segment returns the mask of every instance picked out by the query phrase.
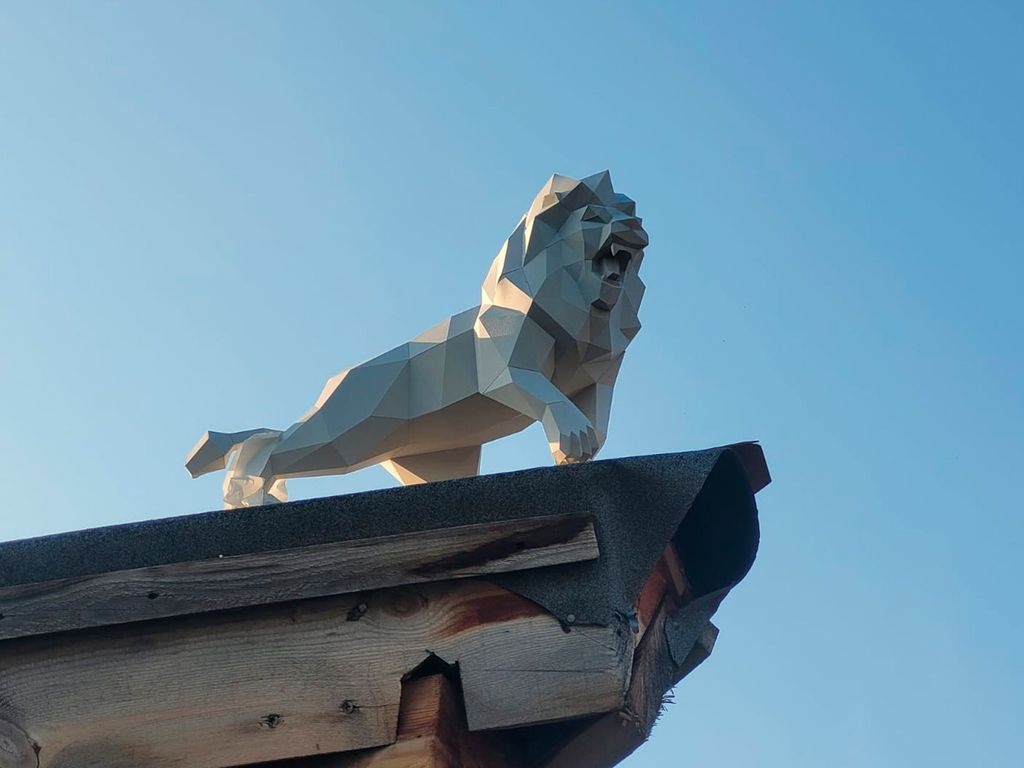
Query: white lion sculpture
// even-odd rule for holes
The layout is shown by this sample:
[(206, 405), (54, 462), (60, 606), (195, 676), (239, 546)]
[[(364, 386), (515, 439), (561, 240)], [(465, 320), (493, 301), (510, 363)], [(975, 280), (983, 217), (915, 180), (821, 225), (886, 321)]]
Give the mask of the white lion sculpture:
[(497, 255), (482, 286), (482, 304), (447, 319), (411, 341), (329, 379), (313, 408), (287, 430), (258, 429), (232, 433), (207, 432), (185, 460), (192, 477), (225, 468), (233, 455), (223, 486), (226, 509), (287, 501), (286, 478), (341, 474), (380, 463), (404, 485), (478, 474), (481, 444), (518, 432), (535, 421), (542, 422), (555, 463), (592, 460), (606, 439), (613, 387), (627, 346), (640, 329), (637, 312), (645, 289), (638, 273), (648, 239), (631, 199), (614, 191), (608, 171), (580, 180), (555, 175), (544, 185)]

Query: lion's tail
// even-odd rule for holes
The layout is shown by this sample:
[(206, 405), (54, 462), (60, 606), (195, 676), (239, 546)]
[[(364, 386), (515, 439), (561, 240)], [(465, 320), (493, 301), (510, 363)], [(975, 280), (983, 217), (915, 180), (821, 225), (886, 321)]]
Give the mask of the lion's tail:
[(247, 439), (259, 433), (276, 431), (261, 428), (231, 433), (224, 433), (212, 431), (206, 432), (191, 451), (186, 459), (186, 468), (190, 475), (194, 478), (213, 471), (224, 469), (227, 463), (227, 459), (231, 452)]

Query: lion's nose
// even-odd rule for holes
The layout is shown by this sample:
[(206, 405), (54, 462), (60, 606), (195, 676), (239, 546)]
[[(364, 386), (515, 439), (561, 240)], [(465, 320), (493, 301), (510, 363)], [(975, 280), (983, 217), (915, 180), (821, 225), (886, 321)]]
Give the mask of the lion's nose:
[(617, 220), (610, 223), (610, 235), (612, 240), (621, 244), (637, 248), (644, 248), (650, 243), (646, 233), (636, 220), (628, 221)]

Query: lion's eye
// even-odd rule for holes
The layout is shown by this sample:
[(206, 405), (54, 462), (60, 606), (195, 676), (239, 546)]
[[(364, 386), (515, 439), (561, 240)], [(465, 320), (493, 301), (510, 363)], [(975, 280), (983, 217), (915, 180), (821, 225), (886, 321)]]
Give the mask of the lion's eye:
[(603, 222), (604, 220), (603, 216), (596, 210), (592, 208), (587, 208), (582, 218), (583, 221), (596, 221)]

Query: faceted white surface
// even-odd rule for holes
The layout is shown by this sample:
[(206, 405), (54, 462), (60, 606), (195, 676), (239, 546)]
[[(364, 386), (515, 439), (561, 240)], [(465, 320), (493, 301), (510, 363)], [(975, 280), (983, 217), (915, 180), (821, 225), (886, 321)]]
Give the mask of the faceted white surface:
[(477, 474), (481, 444), (516, 432), (538, 420), (543, 426), (556, 464), (590, 460), (598, 453), (607, 435), (612, 392), (625, 349), (640, 328), (637, 312), (645, 290), (638, 273), (648, 239), (631, 199), (614, 191), (607, 171), (581, 180), (552, 175), (499, 251), (482, 286), (481, 305), (448, 318), (411, 341), (330, 378), (312, 409), (286, 430), (258, 429), (234, 433), (207, 432), (189, 454), (185, 465), (193, 477), (227, 467), (223, 500), (227, 509), (287, 500), (285, 480), (294, 477), (341, 474), (379, 463), (404, 485)]

